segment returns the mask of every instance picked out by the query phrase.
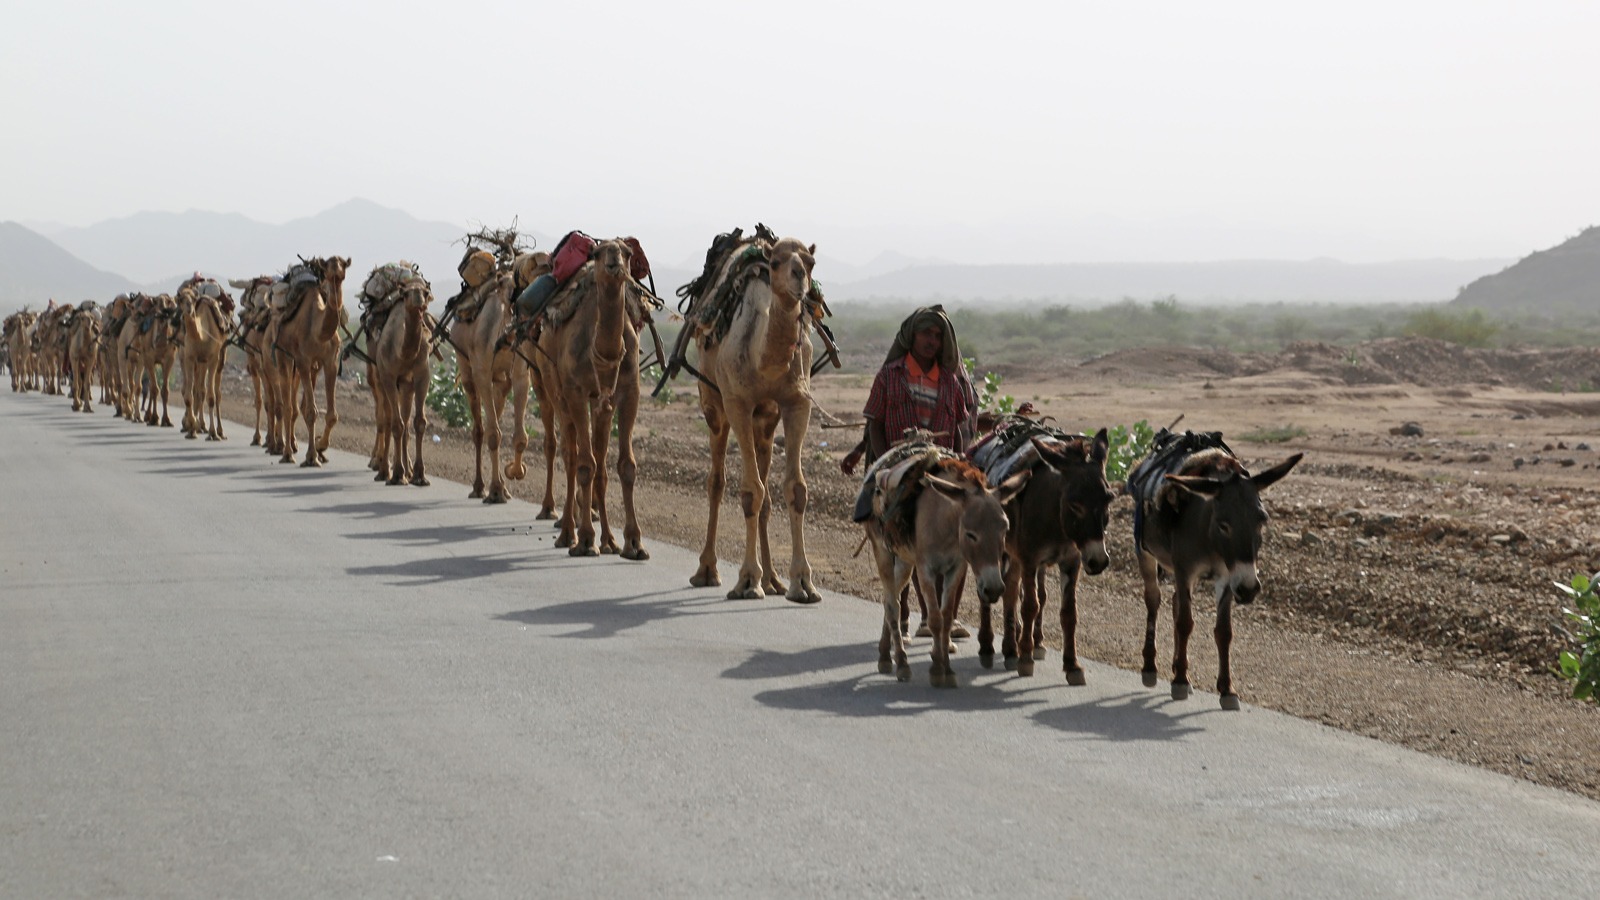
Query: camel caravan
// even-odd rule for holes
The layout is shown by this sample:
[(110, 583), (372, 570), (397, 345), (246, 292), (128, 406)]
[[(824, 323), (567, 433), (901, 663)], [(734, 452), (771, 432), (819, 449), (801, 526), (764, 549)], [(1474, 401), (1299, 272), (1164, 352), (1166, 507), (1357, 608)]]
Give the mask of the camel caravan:
[[(14, 393), (68, 394), (74, 413), (109, 405), (124, 420), (171, 428), (170, 391), (177, 366), (186, 439), (227, 440), (220, 403), (228, 363), (249, 380), (254, 421), (251, 442), (282, 462), (317, 468), (327, 463), (340, 375), (360, 375), (372, 398), (375, 426), (367, 467), (386, 485), (427, 486), (428, 395), (451, 355), (470, 417), (476, 470), (468, 498), (499, 505), (526, 476), (530, 401), (542, 422), (545, 481), (536, 519), (556, 519), (556, 544), (572, 555), (649, 559), (634, 503), (638, 461), (633, 439), (646, 370), (659, 366), (658, 392), (673, 378), (693, 377), (709, 439), (705, 537), (690, 586), (721, 585), (716, 545), (730, 437), (738, 449), (745, 550), (727, 599), (779, 596), (800, 605), (820, 602), (804, 540), (808, 495), (802, 448), (814, 411), (810, 379), (840, 363), (816, 269), (817, 247), (758, 225), (750, 235), (737, 228), (713, 239), (699, 276), (677, 290), (682, 323), (668, 355), (653, 319), (664, 308), (639, 241), (569, 232), (551, 252), (538, 251), (512, 228), (467, 234), (457, 288), (435, 319), (433, 286), (415, 264), (401, 260), (375, 265), (361, 283), (353, 328), (344, 300), (350, 257), (300, 257), (278, 274), (219, 282), (196, 273), (170, 294), (126, 293), (109, 301), (25, 308), (4, 318), (0, 357)], [(1189, 698), (1188, 642), (1194, 626), (1193, 593), (1203, 577), (1215, 582), (1219, 701), (1224, 709), (1240, 708), (1230, 669), (1233, 605), (1251, 603), (1263, 590), (1257, 567), (1267, 515), (1259, 495), (1302, 461), (1299, 453), (1252, 475), (1217, 433), (1162, 430), (1124, 485), (1107, 483), (1108, 431), (1077, 435), (1052, 426), (1029, 407), (1005, 416), (982, 411), (963, 367), (952, 323), (939, 306), (908, 316), (876, 377), (863, 414), (863, 440), (840, 465), (847, 474), (867, 458), (855, 511), (883, 587), (877, 671), (908, 682), (911, 609), (922, 610), (917, 636), (931, 638), (929, 683), (940, 688), (959, 684), (952, 659), (967, 632), (957, 616), (969, 572), (979, 600), (978, 663), (994, 667), (994, 606), (1001, 610), (1000, 656), (1006, 670), (1028, 678), (1043, 658), (1047, 571), (1058, 572), (1063, 677), (1070, 686), (1087, 682), (1076, 652), (1078, 582), (1113, 565), (1104, 543), (1110, 505), (1125, 495), (1134, 503), (1134, 554), (1146, 602), (1143, 683), (1157, 685), (1156, 626), (1163, 577), (1171, 580), (1174, 639), (1170, 685), (1174, 700)], [(790, 522), (787, 585), (773, 559), (768, 527), (776, 505)], [(620, 488), (621, 541), (611, 529), (611, 465)], [(558, 517), (555, 496), (558, 458), (566, 487)], [(782, 484), (772, 482), (774, 453), (782, 448)], [(511, 446), (503, 452), (508, 402)]]

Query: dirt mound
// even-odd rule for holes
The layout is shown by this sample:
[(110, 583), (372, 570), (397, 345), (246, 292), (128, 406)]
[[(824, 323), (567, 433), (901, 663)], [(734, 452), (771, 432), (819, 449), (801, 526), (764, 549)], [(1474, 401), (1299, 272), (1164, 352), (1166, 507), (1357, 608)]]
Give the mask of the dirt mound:
[(1085, 361), (1075, 368), (1076, 373), (1102, 377), (1118, 377), (1126, 375), (1158, 376), (1166, 378), (1231, 377), (1261, 374), (1274, 368), (1273, 358), (1250, 354), (1236, 354), (1228, 351), (1176, 346), (1158, 346), (1115, 351)]

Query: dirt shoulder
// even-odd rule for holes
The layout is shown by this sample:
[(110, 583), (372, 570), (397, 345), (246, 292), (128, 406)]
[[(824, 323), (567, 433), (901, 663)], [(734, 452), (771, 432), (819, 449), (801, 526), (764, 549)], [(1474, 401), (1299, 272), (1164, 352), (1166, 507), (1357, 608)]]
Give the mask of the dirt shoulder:
[[(1273, 519), (1264, 553), (1265, 595), (1235, 614), (1234, 679), (1244, 701), (1403, 746), (1600, 799), (1600, 710), (1567, 699), (1567, 685), (1549, 672), (1565, 641), (1556, 581), (1600, 567), (1600, 453), (1600, 393), (1562, 393), (1557, 385), (1577, 385), (1600, 356), (1500, 352), (1499, 360), (1442, 345), (1379, 341), (1349, 351), (1304, 344), (1270, 358), (1178, 349), (1130, 352), (1077, 364), (1008, 372), (1004, 389), (1075, 430), (1143, 420), (1225, 432), (1231, 445), (1254, 466), (1302, 451), (1307, 461), (1265, 496)], [(698, 548), (704, 539), (707, 435), (685, 383), (672, 403), (647, 403), (640, 414), (638, 507), (646, 541)], [(836, 468), (856, 433), (813, 426), (803, 446), (812, 502), (806, 537), (818, 585), (859, 597), (875, 598), (879, 590), (847, 512), (857, 484)], [(1128, 669), (1139, 669), (1144, 610), (1131, 558), (1129, 506), (1119, 500), (1108, 539), (1113, 568), (1080, 586), (1080, 654)], [(467, 429), (436, 428), (440, 441), (426, 446), (429, 473), (463, 483), (473, 481), (472, 445)], [(366, 454), (374, 427), (365, 391), (341, 385), (336, 446)], [(859, 373), (819, 377), (816, 401), (839, 416), (860, 409), (869, 380)], [(1214, 678), (1213, 611), (1202, 601), (1190, 653), (1197, 686)], [(731, 501), (724, 506), (717, 554), (726, 561), (742, 557), (742, 520)], [(250, 422), (248, 383), (230, 374), (224, 413), (235, 422)], [(542, 492), (542, 458), (531, 448), (528, 480), (511, 486), (524, 499)], [(1157, 630), (1164, 677), (1170, 674), (1171, 623), (1165, 607)], [(786, 527), (772, 534), (780, 570), (789, 556)], [(1305, 434), (1280, 443), (1253, 442), (1249, 436), (1302, 430)], [(876, 634), (863, 635), (862, 666), (874, 663)], [(1058, 652), (1036, 677), (1060, 680)], [(1389, 433), (1407, 421), (1420, 427), (1420, 437)], [(964, 614), (970, 623), (978, 612), (969, 596)], [(1050, 643), (1059, 649), (1059, 625), (1051, 623)], [(229, 437), (249, 441), (248, 428)]]

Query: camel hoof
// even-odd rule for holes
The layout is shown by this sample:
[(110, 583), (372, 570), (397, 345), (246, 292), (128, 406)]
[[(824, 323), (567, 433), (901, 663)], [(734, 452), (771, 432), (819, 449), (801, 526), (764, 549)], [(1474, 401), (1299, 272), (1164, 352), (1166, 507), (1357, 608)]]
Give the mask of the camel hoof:
[(412, 478), (410, 482), (413, 486), (422, 487), (430, 486), (431, 482), (423, 475), (417, 475)]
[(1182, 683), (1174, 682), (1171, 687), (1171, 698), (1174, 700), (1188, 700), (1191, 694), (1191, 686), (1186, 683)]
[(1065, 670), (1066, 679), (1068, 684), (1074, 686), (1082, 686), (1086, 685), (1086, 676), (1083, 668)]
[(1141, 673), (1143, 686), (1147, 688), (1157, 687), (1158, 679), (1157, 673), (1153, 671), (1144, 671)]
[(250, 446), (261, 446), (261, 439), (259, 435), (253, 437), (252, 441), (250, 442)]
[(185, 439), (189, 440), (193, 440), (197, 439), (197, 435), (193, 433), (185, 433)]
[(599, 555), (598, 550), (591, 544), (586, 544), (571, 547), (568, 552), (570, 557), (594, 557)]
[(372, 480), (375, 482), (384, 482), (388, 480), (388, 476), (387, 472), (378, 469)]
[(742, 589), (735, 588), (727, 594), (727, 599), (734, 600), (749, 600), (762, 599), (764, 595), (761, 591), (753, 587)]
[(542, 508), (536, 516), (536, 520), (554, 520), (556, 517), (552, 508)]
[(786, 595), (788, 592), (787, 588), (779, 581), (775, 578), (768, 578), (763, 580), (762, 586), (764, 593), (768, 596), (773, 596)]
[(992, 669), (994, 665), (994, 655), (993, 651), (987, 652), (980, 651), (978, 655), (979, 664), (985, 669)]
[(222, 440), (222, 438), (218, 436), (214, 435), (208, 435), (206, 440), (209, 442), (214, 442)]
[(788, 601), (798, 604), (807, 605), (819, 603), (821, 599), (820, 595), (804, 588), (797, 581), (792, 589), (784, 595)]
[(482, 499), (485, 495), (483, 488), (481, 487), (476, 487), (469, 493), (468, 498), (471, 499)]
[(890, 674), (894, 671), (894, 667), (892, 661), (886, 658), (878, 660), (878, 672), (885, 675)]
[(504, 504), (508, 502), (507, 496), (503, 494), (491, 493), (483, 497), (483, 504)]
[(1222, 709), (1230, 711), (1236, 711), (1240, 710), (1240, 700), (1236, 694), (1225, 694), (1220, 696), (1220, 704)]
[(398, 473), (388, 478), (385, 482), (387, 486), (404, 486), (407, 482), (403, 475)]
[(569, 534), (559, 534), (553, 545), (557, 548), (571, 548), (574, 544), (574, 537)]
[(320, 468), (322, 464), (316, 458), (309, 458), (300, 464), (300, 468)]
[(1034, 673), (1034, 662), (1031, 658), (1019, 657), (1016, 666), (1016, 674), (1020, 677), (1032, 677)]
[(297, 461), (291, 456), (285, 456), (279, 459), (279, 464), (292, 464)]
[(715, 568), (702, 568), (693, 575), (690, 582), (692, 587), (700, 587), (719, 586), (721, 583), (719, 574)]
[(641, 547), (623, 548), (620, 555), (624, 559), (635, 561), (642, 561), (650, 559), (649, 553)]
[(327, 463), (328, 459), (326, 455), (322, 450), (317, 450), (316, 457), (319, 463)]
[(1037, 661), (1047, 659), (1047, 649), (1041, 646), (1038, 646), (1033, 649), (1032, 655), (1033, 659)]

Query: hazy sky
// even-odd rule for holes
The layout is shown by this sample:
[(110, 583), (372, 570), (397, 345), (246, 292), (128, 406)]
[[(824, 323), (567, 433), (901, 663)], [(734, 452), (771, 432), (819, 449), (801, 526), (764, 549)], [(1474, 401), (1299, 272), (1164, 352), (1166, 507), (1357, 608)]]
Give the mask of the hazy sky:
[(658, 259), (696, 259), (716, 231), (761, 220), (856, 263), (884, 250), (970, 262), (1163, 261), (1330, 256), (1356, 262), (1419, 257), (1517, 257), (1558, 242), (1600, 219), (1600, 3), (1592, 2), (1069, 2), (539, 2), (81, 2), (11, 2), (0, 35), (0, 218), (83, 225), (144, 210), (232, 210), (270, 223), (310, 215), (356, 195), (448, 223), (520, 221), (544, 232), (638, 233)]

